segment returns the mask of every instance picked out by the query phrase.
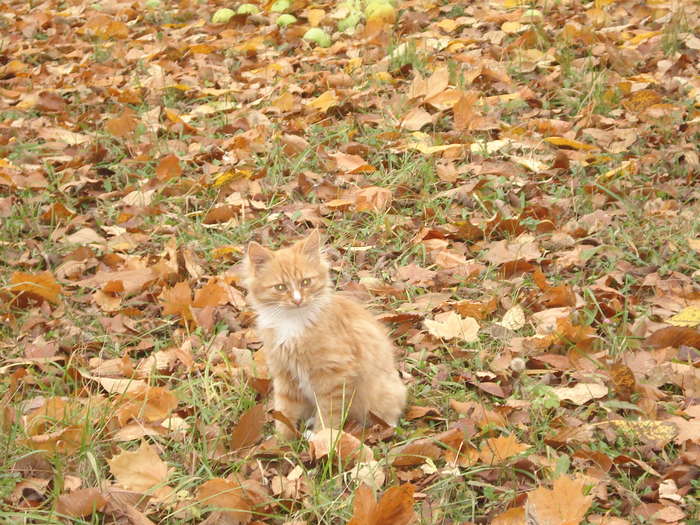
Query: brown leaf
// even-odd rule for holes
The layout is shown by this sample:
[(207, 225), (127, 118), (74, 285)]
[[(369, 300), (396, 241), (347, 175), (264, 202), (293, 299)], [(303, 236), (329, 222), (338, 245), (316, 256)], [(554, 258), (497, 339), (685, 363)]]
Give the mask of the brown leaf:
[(636, 382), (633, 371), (626, 365), (622, 363), (616, 363), (610, 366), (609, 371), (610, 376), (613, 383), (613, 387), (616, 393), (621, 400), (629, 401), (635, 390)]
[(441, 453), (441, 449), (434, 444), (432, 440), (427, 438), (414, 441), (392, 451), (392, 455), (396, 455), (391, 463), (395, 467), (403, 467), (419, 465), (423, 463), (428, 459), (436, 459), (440, 457)]
[(197, 500), (201, 503), (224, 510), (227, 515), (244, 523), (251, 521), (251, 511), (253, 506), (241, 485), (235, 482), (220, 478), (214, 478), (203, 483), (197, 490)]
[(519, 442), (515, 436), (511, 435), (509, 436), (500, 436), (496, 438), (489, 438), (482, 443), (479, 453), (481, 460), (485, 463), (491, 465), (502, 463), (506, 460), (530, 448), (530, 446)]
[(475, 91), (471, 91), (463, 93), (463, 94), (453, 108), (454, 116), (454, 127), (458, 130), (464, 130), (469, 129), (469, 125), (478, 114), (475, 107), (479, 97), (479, 93)]
[(59, 296), (62, 291), (61, 287), (56, 281), (51, 272), (46, 271), (37, 274), (33, 274), (21, 272), (14, 272), (10, 278), (11, 290), (20, 297), (29, 297), (36, 300), (43, 299), (55, 304), (59, 302)]
[(375, 186), (370, 186), (357, 191), (354, 196), (355, 198), (355, 207), (359, 212), (367, 211), (380, 213), (384, 211), (390, 206), (392, 199), (392, 192), (388, 189)]
[(413, 420), (421, 418), (427, 416), (436, 416), (436, 417), (441, 415), (439, 409), (435, 407), (411, 406), (406, 409), (405, 418), (408, 420)]
[(335, 160), (338, 170), (351, 174), (368, 172), (372, 172), (376, 170), (373, 166), (370, 165), (359, 155), (358, 155), (339, 152), (329, 155), (329, 156)]
[(86, 517), (91, 515), (96, 511), (102, 510), (107, 501), (102, 494), (97, 488), (86, 488), (84, 489), (79, 489), (69, 493), (60, 495), (57, 499), (55, 509), (58, 514), (71, 517)]
[(205, 286), (195, 291), (193, 306), (199, 308), (203, 308), (207, 306), (215, 307), (224, 305), (228, 302), (229, 298), (227, 289), (217, 279), (210, 279)]
[(223, 205), (210, 209), (203, 220), (204, 224), (216, 224), (228, 222), (230, 220), (235, 216), (237, 212), (237, 208), (232, 205)]
[(118, 454), (107, 460), (110, 469), (118, 484), (126, 489), (144, 492), (166, 482), (168, 477), (168, 469), (166, 463), (162, 461), (154, 448), (144, 441), (136, 451), (129, 451), (123, 450)]
[(383, 495), (379, 501), (375, 503), (371, 490), (363, 484), (356, 491), (352, 517), (347, 525), (409, 525), (416, 517), (413, 508), (413, 493), (415, 489), (413, 485), (406, 484), (389, 488)]
[(410, 131), (418, 131), (425, 125), (432, 123), (434, 117), (420, 107), (415, 107), (404, 117), (401, 123), (402, 127)]
[(186, 281), (181, 281), (171, 288), (167, 288), (162, 291), (160, 298), (161, 303), (163, 307), (163, 315), (180, 315), (183, 320), (192, 322), (193, 318), (190, 308), (192, 304), (192, 295), (190, 287)]
[(526, 515), (540, 525), (578, 525), (584, 518), (593, 500), (593, 495), (583, 496), (584, 481), (566, 476), (562, 476), (555, 480), (552, 489), (541, 487), (528, 493), (528, 498), (526, 506)]
[(136, 391), (124, 393), (128, 401), (117, 410), (116, 415), (120, 425), (126, 424), (130, 419), (135, 418), (148, 422), (162, 421), (167, 418), (178, 405), (178, 401), (175, 395), (170, 391), (162, 387), (150, 387), (146, 386)]
[(491, 520), (491, 525), (526, 525), (525, 518), (525, 511), (524, 507), (516, 507), (508, 510), (494, 517), (492, 521)]
[(136, 129), (137, 121), (132, 110), (126, 108), (120, 116), (112, 118), (106, 121), (105, 126), (106, 131), (112, 135), (119, 138), (123, 138), (128, 136)]
[(352, 435), (343, 431), (327, 428), (325, 428), (313, 434), (309, 439), (310, 449), (310, 453), (313, 459), (317, 460), (328, 456), (332, 453), (347, 466), (357, 463), (373, 460), (374, 456), (370, 448)]
[(376, 502), (371, 489), (363, 483), (356, 489), (353, 505), (353, 514), (351, 519), (348, 523), (348, 525), (371, 525), (372, 523), (373, 513), (376, 507)]
[(693, 328), (677, 326), (672, 326), (658, 330), (646, 338), (646, 344), (652, 347), (657, 348), (673, 347), (678, 348), (681, 346), (690, 346), (700, 350), (700, 331)]
[(265, 409), (263, 404), (257, 404), (252, 407), (242, 414), (238, 422), (232, 431), (230, 446), (233, 451), (252, 445), (260, 439), (262, 434), (262, 430), (265, 422)]
[(179, 177), (183, 171), (177, 156), (173, 154), (171, 154), (162, 158), (159, 162), (156, 168), (156, 177), (160, 182), (166, 181), (172, 178)]
[(456, 338), (466, 342), (473, 342), (478, 340), (479, 323), (471, 317), (463, 318), (457, 313), (450, 311), (448, 313), (436, 316), (435, 320), (426, 319), (424, 323), (430, 334), (440, 339), (449, 340)]

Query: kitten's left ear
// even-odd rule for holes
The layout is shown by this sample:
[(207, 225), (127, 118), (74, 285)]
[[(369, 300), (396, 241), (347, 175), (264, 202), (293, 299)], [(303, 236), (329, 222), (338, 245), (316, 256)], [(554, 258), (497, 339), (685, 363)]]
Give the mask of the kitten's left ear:
[(309, 236), (299, 242), (298, 244), (300, 251), (306, 255), (311, 257), (316, 258), (320, 257), (320, 246), (321, 242), (320, 235), (318, 230), (313, 230)]

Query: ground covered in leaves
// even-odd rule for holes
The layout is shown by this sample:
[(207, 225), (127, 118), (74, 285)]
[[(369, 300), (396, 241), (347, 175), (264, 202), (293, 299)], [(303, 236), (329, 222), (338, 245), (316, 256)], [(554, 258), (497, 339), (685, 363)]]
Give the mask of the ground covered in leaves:
[[(7, 523), (206, 523), (402, 525), (407, 524), (651, 524), (698, 523), (700, 444), (700, 200), (698, 146), (700, 135), (700, 9), (696, 2), (639, 1), (399, 0), (398, 6), (367, 17), (361, 3), (260, 2), (218, 24), (226, 1), (5, 0), (0, 7), (0, 399), (0, 521)], [(392, 329), (403, 379), (410, 387), (410, 407), (396, 430), (380, 424), (281, 443), (272, 432), (268, 375), (236, 268), (249, 240), (277, 248), (315, 228), (323, 232), (337, 287), (362, 297)], [(323, 48), (307, 38), (310, 27), (323, 29), (331, 44)], [(284, 11), (297, 19), (286, 26), (276, 23)], [(354, 28), (341, 22), (360, 12)]]

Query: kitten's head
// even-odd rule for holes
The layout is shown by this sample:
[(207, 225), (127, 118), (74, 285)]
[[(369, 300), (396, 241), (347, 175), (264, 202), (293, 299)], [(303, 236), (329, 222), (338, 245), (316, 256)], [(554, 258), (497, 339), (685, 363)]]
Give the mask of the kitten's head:
[(272, 251), (253, 241), (249, 244), (244, 263), (245, 285), (249, 292), (252, 303), (257, 306), (281, 306), (288, 309), (296, 309), (311, 305), (326, 298), (331, 289), (331, 284), (328, 266), (321, 252), (319, 231), (314, 230), (308, 237), (287, 248)]

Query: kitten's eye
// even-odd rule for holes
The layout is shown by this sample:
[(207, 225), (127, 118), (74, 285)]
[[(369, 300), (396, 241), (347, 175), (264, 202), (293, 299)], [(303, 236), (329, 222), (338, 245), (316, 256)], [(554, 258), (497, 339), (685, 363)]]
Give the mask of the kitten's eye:
[(283, 292), (287, 289), (286, 285), (282, 284), (278, 284), (273, 287), (278, 291)]
[(306, 278), (301, 281), (302, 288), (303, 287), (308, 287), (311, 283), (311, 279), (307, 278)]

